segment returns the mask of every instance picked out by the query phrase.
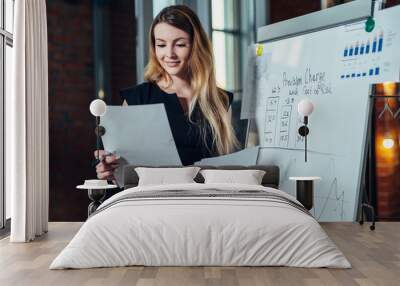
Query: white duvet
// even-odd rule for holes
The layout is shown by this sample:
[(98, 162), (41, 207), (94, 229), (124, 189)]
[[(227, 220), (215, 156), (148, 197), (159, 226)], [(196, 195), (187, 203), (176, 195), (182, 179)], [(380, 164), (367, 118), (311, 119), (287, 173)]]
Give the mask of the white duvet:
[(279, 190), (260, 186), (229, 184), (180, 184), (160, 186), (137, 187), (122, 191), (104, 202), (99, 208), (99, 212), (88, 219), (72, 240), (50, 265), (50, 269), (103, 267), (135, 265), (156, 266), (279, 266), (351, 268), (350, 264), (313, 217), (288, 204), (255, 198), (234, 197), (218, 198), (213, 197), (157, 198), (134, 200), (127, 200), (115, 203), (120, 198), (136, 192), (179, 190), (201, 190), (213, 188), (220, 191), (259, 190), (271, 192), (297, 202), (293, 197)]

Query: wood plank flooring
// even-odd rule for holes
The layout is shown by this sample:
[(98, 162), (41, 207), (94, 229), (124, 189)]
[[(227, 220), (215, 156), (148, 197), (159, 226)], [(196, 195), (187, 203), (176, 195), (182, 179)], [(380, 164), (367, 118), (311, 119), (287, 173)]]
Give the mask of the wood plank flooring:
[(400, 223), (394, 222), (377, 223), (377, 227), (374, 232), (370, 231), (367, 225), (360, 226), (354, 223), (323, 223), (322, 225), (332, 239), (344, 253), (352, 264), (353, 268), (348, 270), (336, 269), (314, 269), (279, 267), (130, 267), (77, 270), (48, 270), (48, 266), (58, 253), (63, 249), (80, 227), (82, 223), (49, 223), (49, 233), (31, 243), (11, 244), (8, 238), (0, 240), (0, 285), (4, 286), (13, 285), (27, 285), (31, 286), (40, 285), (67, 286), (84, 285), (125, 285), (148, 286), (179, 286), (183, 285), (204, 286), (214, 286), (218, 285), (235, 286), (296, 285), (354, 285), (369, 286), (373, 285), (382, 286), (400, 285)]

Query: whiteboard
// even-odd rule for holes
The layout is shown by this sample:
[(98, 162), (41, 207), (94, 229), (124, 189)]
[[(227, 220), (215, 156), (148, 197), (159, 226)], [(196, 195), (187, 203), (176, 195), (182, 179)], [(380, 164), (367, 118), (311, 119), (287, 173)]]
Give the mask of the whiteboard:
[[(369, 33), (365, 31), (365, 21), (348, 24), (338, 27), (260, 45), (254, 45), (249, 48), (248, 61), (242, 106), (241, 118), (253, 119), (261, 148), (258, 164), (277, 164), (281, 170), (280, 188), (295, 195), (295, 183), (289, 180), (289, 176), (320, 176), (322, 180), (315, 182), (314, 197), (314, 215), (321, 221), (355, 221), (361, 180), (368, 119), (370, 87), (372, 83), (399, 80), (400, 68), (398, 21), (400, 17), (400, 6), (376, 12), (374, 19), (376, 23), (375, 29)], [(302, 120), (297, 111), (297, 102), (307, 97), (314, 103), (315, 109), (309, 118), (308, 155), (308, 162), (304, 162), (304, 138), (299, 135), (297, 130), (302, 124)]]

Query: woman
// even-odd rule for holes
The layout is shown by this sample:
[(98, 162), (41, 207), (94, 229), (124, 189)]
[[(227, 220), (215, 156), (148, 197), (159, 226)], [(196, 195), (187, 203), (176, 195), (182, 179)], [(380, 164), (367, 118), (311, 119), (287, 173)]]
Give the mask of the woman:
[[(232, 152), (238, 145), (230, 119), (229, 107), (233, 99), (233, 95), (217, 87), (213, 62), (212, 46), (196, 14), (188, 7), (181, 5), (166, 7), (155, 18), (151, 26), (149, 38), (150, 59), (145, 72), (145, 77), (147, 81), (135, 87), (122, 90), (121, 95), (124, 100), (124, 105), (164, 103), (175, 142), (183, 165), (189, 165), (203, 158), (227, 154)], [(97, 175), (99, 179), (113, 180), (113, 172), (117, 166), (117, 156), (107, 156), (96, 167)]]

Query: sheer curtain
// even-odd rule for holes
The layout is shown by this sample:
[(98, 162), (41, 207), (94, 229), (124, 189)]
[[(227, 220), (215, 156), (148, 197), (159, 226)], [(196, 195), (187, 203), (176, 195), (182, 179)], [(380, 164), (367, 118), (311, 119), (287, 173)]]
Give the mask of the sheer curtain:
[(48, 163), (49, 159), (48, 132), (48, 68), (46, 7), (45, 0), (17, 0), (15, 4), (15, 26), (14, 51), (15, 63), (13, 76), (14, 92), (6, 100), (6, 185), (11, 191), (11, 233), (10, 242), (27, 242), (48, 231), (48, 212), (49, 178)]

